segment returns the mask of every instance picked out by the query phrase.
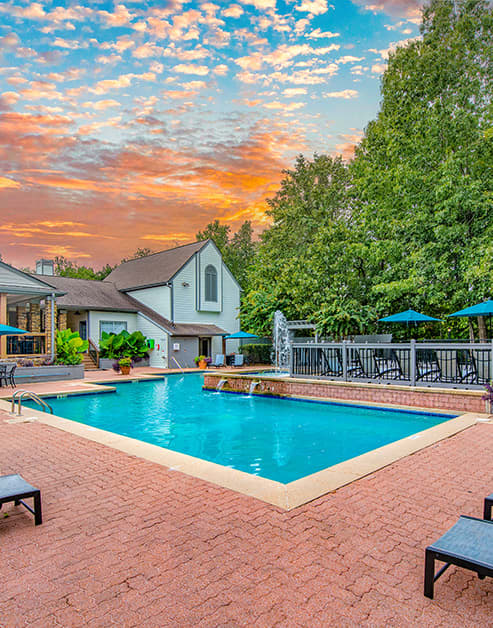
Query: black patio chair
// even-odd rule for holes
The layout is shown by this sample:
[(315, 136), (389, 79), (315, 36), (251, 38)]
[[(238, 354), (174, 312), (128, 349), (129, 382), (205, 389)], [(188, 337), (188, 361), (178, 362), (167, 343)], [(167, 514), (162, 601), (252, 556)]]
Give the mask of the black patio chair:
[(457, 376), (458, 382), (462, 383), (477, 384), (478, 382), (478, 372), (475, 358), (473, 352), (468, 350), (467, 350), (457, 352), (457, 361), (456, 365), (457, 369)]
[(379, 350), (379, 355), (376, 350), (373, 355), (376, 372), (373, 378), (391, 379), (395, 380), (404, 378), (404, 375), (397, 354), (393, 349), (387, 350)]
[(441, 368), (435, 351), (421, 350), (416, 351), (416, 380), (420, 381), (436, 382), (441, 380)]
[[(4, 502), (5, 503), (13, 501), (16, 506), (21, 504), (30, 512), (34, 515), (35, 525), (40, 525), (42, 522), (42, 515), (40, 490), (32, 486), (28, 483), (18, 474), (13, 474), (0, 477), (0, 510)], [(32, 508), (22, 500), (28, 498), (33, 498), (33, 506)]]
[[(476, 572), (479, 578), (493, 577), (493, 521), (483, 520), (462, 515), (457, 522), (437, 541), (425, 549), (424, 595), (433, 600), (434, 592), (434, 583), (450, 566), (455, 565)], [(435, 574), (435, 560), (447, 563)]]
[(9, 385), (14, 388), (16, 387), (15, 380), (15, 372), (17, 367), (17, 363), (8, 363), (3, 365), (0, 365), (0, 369), (4, 367), (0, 372), (0, 379), (2, 383), (0, 385), (3, 385), (3, 382), (5, 382), (5, 386)]
[(343, 375), (343, 371), (342, 356), (340, 348), (332, 349), (319, 349), (321, 358), (322, 366), (322, 376), (330, 376), (339, 377)]
[(359, 350), (355, 348), (349, 348), (347, 374), (350, 377), (370, 377), (367, 372), (363, 364)]

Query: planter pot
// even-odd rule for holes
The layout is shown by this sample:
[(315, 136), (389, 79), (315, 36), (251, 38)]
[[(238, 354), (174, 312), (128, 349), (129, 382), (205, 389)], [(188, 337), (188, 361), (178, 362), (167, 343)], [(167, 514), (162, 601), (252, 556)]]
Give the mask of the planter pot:
[[(99, 368), (104, 370), (108, 370), (112, 369), (113, 365), (117, 360), (108, 358), (99, 358)], [(149, 358), (145, 358), (139, 362), (135, 363), (135, 367), (140, 367), (149, 366)]]
[(200, 360), (198, 366), (200, 367), (198, 368), (203, 370), (207, 368), (207, 362), (205, 360)]
[(129, 375), (130, 373), (131, 367), (129, 366), (120, 366), (120, 370), (122, 375)]

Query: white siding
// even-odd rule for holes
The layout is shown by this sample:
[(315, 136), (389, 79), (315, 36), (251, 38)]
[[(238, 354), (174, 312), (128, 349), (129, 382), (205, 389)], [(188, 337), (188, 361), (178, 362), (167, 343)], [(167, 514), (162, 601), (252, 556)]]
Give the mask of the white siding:
[[(197, 254), (197, 266), (196, 270), (198, 283), (197, 290), (197, 298), (198, 306), (196, 310), (210, 312), (220, 312), (222, 309), (223, 291), (222, 268), (222, 259), (220, 253), (212, 244), (209, 244)], [(205, 270), (208, 265), (212, 265), (217, 270), (217, 302), (206, 301), (205, 296)]]
[(167, 286), (157, 286), (155, 287), (142, 289), (129, 292), (127, 293), (132, 297), (149, 307), (162, 316), (168, 319), (171, 319), (171, 289)]
[(10, 289), (14, 292), (18, 290), (23, 292), (27, 291), (31, 291), (34, 293), (50, 293), (50, 288), (42, 283), (20, 272), (17, 272), (13, 270), (6, 265), (0, 262), (0, 287), (7, 290)]
[(99, 347), (100, 329), (99, 321), (127, 321), (127, 331), (131, 333), (137, 330), (137, 313), (129, 313), (109, 311), (89, 311), (89, 328), (88, 332), (90, 338), (97, 347)]
[[(214, 246), (210, 244), (201, 252), (203, 256), (200, 264), (193, 258), (178, 272), (173, 281), (173, 296), (174, 300), (173, 315), (174, 322), (181, 323), (190, 323), (213, 324), (230, 333), (239, 331), (240, 327), (238, 318), (240, 302), (240, 288), (222, 261)], [(197, 280), (197, 272), (205, 272), (205, 267), (210, 260), (214, 260), (218, 273), (220, 283), (218, 292), (220, 311), (198, 311), (196, 304), (200, 284)], [(233, 341), (228, 341), (227, 350), (234, 350), (235, 346)], [(203, 288), (204, 280), (201, 281), (200, 292)], [(183, 286), (184, 282), (190, 284), (187, 288)], [(214, 350), (220, 345), (214, 343)]]
[(150, 366), (155, 367), (166, 368), (168, 365), (168, 338), (166, 332), (145, 317), (139, 314), (137, 320), (138, 329), (149, 339), (154, 339), (155, 343), (154, 350), (149, 351), (150, 361)]

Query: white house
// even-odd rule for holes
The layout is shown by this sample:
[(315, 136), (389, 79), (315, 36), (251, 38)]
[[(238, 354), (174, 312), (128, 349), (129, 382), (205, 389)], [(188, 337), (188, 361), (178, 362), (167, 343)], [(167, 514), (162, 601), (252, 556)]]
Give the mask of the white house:
[[(154, 342), (154, 348), (150, 353), (150, 365), (163, 367), (193, 366), (196, 355), (213, 356), (218, 353), (224, 353), (224, 337), (239, 330), (240, 286), (223, 261), (220, 253), (211, 239), (174, 248), (123, 263), (115, 269), (101, 282), (53, 276), (51, 264), (39, 264), (36, 277), (52, 287), (57, 294), (58, 326), (76, 330), (97, 349), (103, 331), (117, 333), (126, 328), (129, 332), (139, 330)], [(228, 340), (228, 350), (233, 350), (238, 346)]]

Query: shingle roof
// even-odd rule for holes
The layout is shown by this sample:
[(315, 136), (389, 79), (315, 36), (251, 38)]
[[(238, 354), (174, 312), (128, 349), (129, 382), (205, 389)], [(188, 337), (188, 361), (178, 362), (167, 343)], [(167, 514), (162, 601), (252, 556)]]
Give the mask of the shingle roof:
[[(42, 276), (46, 280), (58, 290), (64, 293), (63, 296), (57, 297), (57, 306), (60, 308), (75, 309), (112, 310), (130, 312), (137, 312), (137, 308), (128, 298), (124, 293), (119, 292), (113, 283), (99, 281), (79, 279), (57, 276)], [(41, 277), (40, 275), (33, 275), (37, 278)]]
[(167, 332), (174, 336), (211, 336), (228, 335), (226, 331), (212, 324), (178, 323), (173, 323), (151, 308), (130, 296), (118, 291), (113, 283), (106, 281), (97, 281), (55, 276), (49, 276), (48, 280), (53, 287), (65, 294), (56, 298), (58, 309), (85, 309), (109, 311), (116, 311), (141, 313)]
[(109, 274), (105, 281), (113, 282), (118, 290), (127, 291), (133, 289), (165, 284), (186, 264), (195, 253), (203, 248), (210, 240), (196, 242), (128, 261), (121, 264)]

